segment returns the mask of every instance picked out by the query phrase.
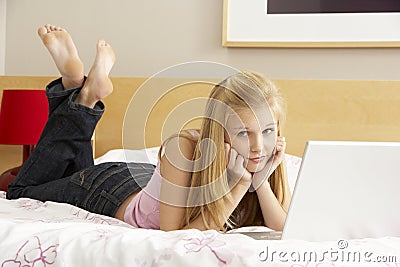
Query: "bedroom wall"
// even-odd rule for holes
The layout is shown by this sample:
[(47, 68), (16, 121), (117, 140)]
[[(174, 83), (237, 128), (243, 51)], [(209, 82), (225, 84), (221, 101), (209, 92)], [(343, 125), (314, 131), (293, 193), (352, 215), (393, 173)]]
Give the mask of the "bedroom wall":
[[(104, 0), (68, 1), (40, 0), (0, 0), (0, 75), (49, 76), (58, 75), (50, 58), (36, 34), (37, 27), (46, 23), (61, 25), (71, 33), (79, 50), (85, 66), (89, 66), (95, 54), (95, 43), (100, 38), (104, 38), (110, 42), (117, 55), (117, 61), (111, 75), (122, 77), (148, 77), (172, 65), (195, 60), (213, 61), (226, 64), (239, 69), (250, 69), (262, 72), (274, 79), (317, 80), (400, 80), (400, 48), (354, 49), (279, 49), (257, 48), (227, 48), (221, 46), (222, 24), (222, 1), (214, 0), (180, 0), (156, 1), (122, 0), (108, 1)], [(21, 152), (19, 147), (2, 145), (0, 149), (0, 162), (4, 162), (5, 158), (11, 162), (0, 167), (0, 173), (7, 168), (20, 164)]]
[(6, 0), (0, 0), (0, 75), (4, 75), (5, 73), (5, 66), (6, 40)]
[(57, 75), (52, 63), (35, 32), (38, 26), (48, 22), (66, 27), (74, 38), (85, 65), (89, 66), (94, 56), (94, 45), (98, 38), (104, 38), (110, 42), (115, 49), (118, 59), (112, 73), (113, 76), (125, 76), (146, 77), (172, 65), (194, 60), (206, 60), (219, 62), (241, 69), (252, 69), (262, 72), (275, 79), (332, 79), (395, 80), (400, 79), (400, 48), (360, 49), (278, 49), (256, 48), (226, 48), (221, 46), (222, 18), (222, 1), (210, 0), (126, 1), (89, 0), (85, 1), (21, 0), (7, 1), (7, 20), (5, 68), (5, 75)]

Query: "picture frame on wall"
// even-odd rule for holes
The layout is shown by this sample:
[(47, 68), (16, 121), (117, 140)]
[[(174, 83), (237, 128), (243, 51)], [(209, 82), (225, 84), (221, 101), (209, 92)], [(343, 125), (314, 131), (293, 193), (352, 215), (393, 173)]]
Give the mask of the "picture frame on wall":
[(309, 48), (316, 47), (326, 48), (333, 47), (400, 47), (400, 0), (394, 0), (259, 0), (253, 1), (243, 0), (223, 0), (223, 20), (222, 45), (226, 47), (280, 47), (284, 48), (297, 47)]

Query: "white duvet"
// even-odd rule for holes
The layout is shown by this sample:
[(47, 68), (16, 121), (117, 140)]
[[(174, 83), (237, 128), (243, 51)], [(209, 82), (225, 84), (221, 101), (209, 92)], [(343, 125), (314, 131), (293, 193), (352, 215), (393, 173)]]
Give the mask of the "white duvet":
[[(215, 231), (182, 230), (169, 232), (155, 230), (137, 229), (116, 219), (87, 212), (71, 205), (51, 202), (42, 202), (30, 199), (5, 200), (5, 192), (0, 192), (0, 267), (57, 266), (105, 266), (215, 266), (396, 266), (400, 265), (400, 238), (389, 237), (376, 239), (338, 240), (327, 242), (309, 242), (297, 240), (256, 240), (241, 234), (225, 234)], [(246, 231), (261, 230), (255, 227), (242, 229)]]
[(0, 267), (24, 266), (188, 266), (357, 266), (397, 266), (396, 261), (400, 262), (400, 238), (391, 238), (352, 240), (341, 240), (329, 242), (281, 241), (256, 240), (241, 234), (224, 234), (214, 231), (183, 230), (166, 232), (156, 230), (136, 229), (118, 220), (88, 212), (70, 205), (51, 202), (42, 202), (30, 199), (8, 200), (0, 198)]

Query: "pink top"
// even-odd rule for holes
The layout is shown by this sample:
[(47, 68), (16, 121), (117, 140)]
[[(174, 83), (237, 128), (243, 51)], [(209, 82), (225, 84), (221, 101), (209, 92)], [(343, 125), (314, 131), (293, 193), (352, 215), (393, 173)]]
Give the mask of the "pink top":
[[(160, 162), (158, 162), (155, 170), (149, 182), (132, 200), (127, 207), (124, 214), (124, 221), (127, 223), (136, 227), (150, 229), (160, 229), (159, 211), (160, 201), (159, 203), (162, 178), (160, 171)], [(194, 130), (186, 130), (195, 137), (199, 136), (198, 132)]]
[(161, 184), (162, 178), (160, 172), (160, 167), (159, 162), (149, 182), (132, 200), (127, 207), (125, 211), (124, 217), (124, 221), (129, 224), (139, 228), (154, 229), (160, 229), (159, 212), (159, 203)]

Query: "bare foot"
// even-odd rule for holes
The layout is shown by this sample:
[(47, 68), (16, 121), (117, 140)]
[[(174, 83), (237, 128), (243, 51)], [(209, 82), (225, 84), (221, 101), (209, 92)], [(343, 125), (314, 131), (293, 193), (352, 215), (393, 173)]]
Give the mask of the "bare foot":
[(108, 76), (112, 68), (115, 61), (115, 55), (110, 45), (103, 40), (99, 40), (97, 44), (97, 50), (96, 57), (92, 66), (90, 70), (86, 81), (81, 91), (75, 101), (77, 103), (93, 108), (98, 101), (104, 98), (110, 94), (113, 90), (113, 86), (111, 81)]
[(38, 29), (38, 33), (43, 43), (50, 53), (59, 71), (62, 76), (62, 82), (65, 89), (69, 89), (74, 88), (79, 86), (83, 84), (84, 78), (84, 70), (83, 65), (80, 59), (76, 48), (70, 35), (63, 29), (59, 27), (47, 24)]

